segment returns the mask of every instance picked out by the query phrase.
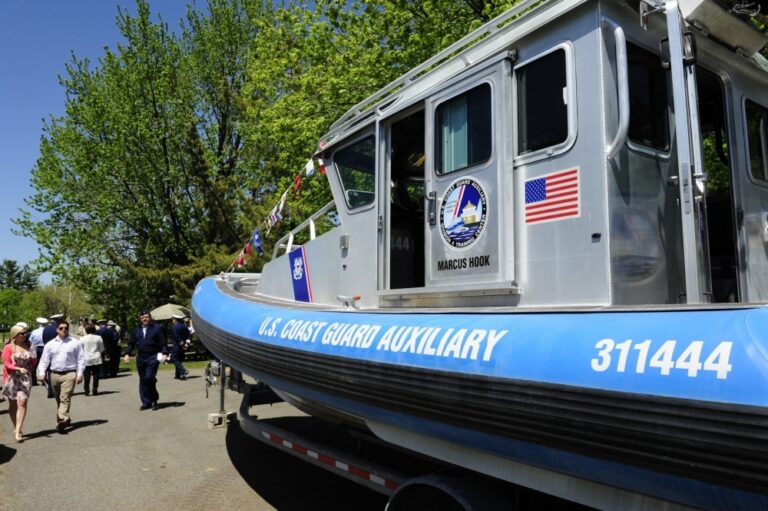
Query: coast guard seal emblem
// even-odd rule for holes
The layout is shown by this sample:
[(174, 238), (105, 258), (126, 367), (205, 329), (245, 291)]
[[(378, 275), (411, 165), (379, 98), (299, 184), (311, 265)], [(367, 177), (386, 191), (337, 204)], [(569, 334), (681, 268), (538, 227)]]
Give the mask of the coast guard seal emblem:
[(487, 218), (487, 201), (485, 192), (479, 183), (473, 179), (466, 178), (455, 181), (447, 190), (444, 195), (440, 212), (440, 229), (443, 239), (450, 245), (457, 248), (463, 248), (469, 246), (482, 234)]
[(300, 258), (298, 258), (294, 260), (293, 271), (293, 276), (294, 280), (298, 280), (302, 279), (304, 271), (303, 270), (303, 260)]

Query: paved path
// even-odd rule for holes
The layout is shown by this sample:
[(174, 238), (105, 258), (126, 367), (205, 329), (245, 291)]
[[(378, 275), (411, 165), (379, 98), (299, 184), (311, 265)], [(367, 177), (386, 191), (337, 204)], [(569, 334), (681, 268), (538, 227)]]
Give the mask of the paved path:
[[(6, 402), (0, 403), (0, 511), (55, 509), (59, 511), (107, 509), (119, 511), (151, 508), (194, 510), (229, 509), (252, 510), (344, 510), (384, 509), (385, 499), (377, 494), (266, 446), (244, 434), (236, 424), (227, 428), (209, 429), (208, 414), (219, 410), (219, 400), (216, 388), (206, 400), (202, 369), (196, 369), (186, 381), (173, 380), (173, 371), (158, 371), (160, 410), (139, 411), (138, 380), (134, 373), (121, 373), (119, 377), (101, 381), (99, 396), (84, 397), (81, 385), (77, 387), (71, 410), (72, 426), (68, 434), (55, 433), (55, 400), (45, 398), (45, 388), (34, 387), (24, 428), (26, 439), (22, 444), (15, 444)], [(267, 413), (299, 416), (299, 420), (309, 420), (284, 403), (266, 409)], [(228, 391), (226, 408), (232, 412), (239, 407), (240, 395)]]

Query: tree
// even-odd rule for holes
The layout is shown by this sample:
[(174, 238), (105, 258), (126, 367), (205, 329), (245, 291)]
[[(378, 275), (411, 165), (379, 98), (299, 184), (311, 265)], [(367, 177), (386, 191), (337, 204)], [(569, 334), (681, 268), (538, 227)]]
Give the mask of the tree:
[(46, 305), (41, 294), (37, 289), (32, 291), (28, 291), (23, 293), (19, 301), (18, 312), (20, 320), (26, 322), (33, 330), (37, 318), (41, 316), (47, 317)]
[(30, 269), (28, 265), (19, 268), (17, 261), (5, 259), (0, 264), (0, 287), (8, 288), (12, 288), (20, 290), (31, 290), (36, 288), (38, 284), (38, 273)]
[[(243, 80), (247, 42), (251, 37), (241, 1), (210, 0), (207, 18), (190, 6), (182, 37), (175, 35), (162, 20), (152, 22), (147, 0), (138, 0), (135, 18), (119, 9), (117, 23), (125, 41), (115, 49), (107, 49), (97, 65), (73, 55), (60, 82), (66, 91), (65, 115), (47, 122), (41, 144), (41, 156), (32, 172), (33, 194), (17, 223), (22, 233), (35, 238), (44, 249), (40, 264), (59, 278), (89, 292), (91, 296), (117, 305), (135, 307), (165, 302), (175, 290), (176, 278), (209, 274), (222, 267), (200, 266), (211, 264), (210, 247), (225, 253), (238, 247), (242, 231), (236, 205), (241, 200), (240, 149), (237, 90)], [(32, 211), (42, 212), (41, 219), (33, 218)], [(195, 284), (184, 281), (186, 289)]]
[[(278, 183), (277, 194), (290, 185), (290, 179), (315, 150), (319, 139), (332, 123), (351, 107), (463, 36), (469, 31), (511, 6), (516, 1), (456, 0), (387, 0), (375, 1), (321, 0), (312, 2), (298, 2), (255, 20), (260, 24), (249, 63), (245, 93), (248, 117), (243, 129), (247, 137), (248, 160), (258, 170), (251, 173), (250, 189), (257, 200), (258, 192), (270, 184)], [(327, 187), (306, 187), (301, 200), (293, 203), (292, 218), (287, 219), (288, 227), (299, 222), (329, 199)], [(253, 216), (265, 218), (269, 206), (277, 201), (273, 196), (265, 205), (253, 204)]]
[(21, 297), (21, 293), (19, 290), (11, 288), (7, 288), (0, 290), (0, 328), (6, 330), (19, 321), (21, 321), (19, 313), (19, 305)]

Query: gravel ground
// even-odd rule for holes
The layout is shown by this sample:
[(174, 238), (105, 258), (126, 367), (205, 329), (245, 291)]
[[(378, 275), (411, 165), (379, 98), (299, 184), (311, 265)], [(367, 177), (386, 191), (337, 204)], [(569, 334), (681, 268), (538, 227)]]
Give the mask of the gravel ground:
[[(100, 395), (85, 397), (81, 386), (77, 387), (71, 408), (72, 426), (66, 435), (55, 432), (55, 400), (46, 398), (44, 387), (34, 387), (24, 428), (25, 442), (15, 443), (6, 403), (0, 403), (0, 511), (55, 509), (61, 511), (90, 509), (135, 510), (158, 506), (169, 509), (208, 510), (217, 508), (251, 510), (347, 509), (352, 510), (383, 509), (386, 500), (382, 496), (266, 446), (244, 434), (236, 423), (227, 427), (209, 428), (208, 414), (219, 410), (219, 395), (215, 388), (206, 400), (202, 368), (191, 371), (187, 381), (173, 380), (173, 371), (158, 371), (159, 410), (139, 411), (138, 380), (135, 374), (126, 373), (100, 382)], [(313, 421), (282, 402), (270, 407), (259, 407), (260, 417), (291, 416), (299, 420)], [(226, 409), (233, 412), (239, 408), (240, 395), (226, 391)]]

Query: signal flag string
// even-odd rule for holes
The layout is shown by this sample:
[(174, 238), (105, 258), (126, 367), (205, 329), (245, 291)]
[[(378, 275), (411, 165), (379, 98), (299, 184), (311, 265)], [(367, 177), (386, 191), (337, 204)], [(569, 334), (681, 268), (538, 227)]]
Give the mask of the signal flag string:
[[(291, 184), (281, 195), (278, 203), (273, 207), (265, 220), (253, 232), (244, 246), (230, 264), (225, 273), (231, 273), (234, 269), (243, 267), (246, 262), (246, 258), (254, 258), (254, 250), (259, 256), (263, 255), (263, 251), (261, 227), (266, 226), (266, 235), (269, 234), (273, 226), (277, 224), (282, 218), (282, 212), (286, 201), (291, 191), (294, 191), (294, 196), (298, 196), (302, 182), (303, 176), (311, 177), (315, 172), (315, 160), (311, 157), (305, 165), (303, 171), (296, 175), (292, 180)], [(326, 176), (326, 169), (323, 160), (318, 158), (317, 165), (322, 175)]]

